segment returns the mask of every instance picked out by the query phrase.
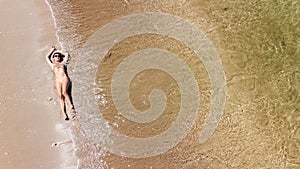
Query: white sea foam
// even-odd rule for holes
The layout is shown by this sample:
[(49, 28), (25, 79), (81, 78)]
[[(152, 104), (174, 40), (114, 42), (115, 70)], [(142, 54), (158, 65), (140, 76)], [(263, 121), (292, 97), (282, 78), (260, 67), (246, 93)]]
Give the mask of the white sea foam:
[(45, 2), (47, 5), (49, 9), (53, 20), (54, 26), (56, 30), (56, 33), (55, 33), (57, 41), (60, 45), (61, 49), (64, 50), (64, 48), (59, 36), (58, 35), (58, 29), (56, 20), (53, 9), (49, 2), (47, 1), (49, 0), (45, 0)]
[(62, 125), (64, 124), (59, 123), (57, 124), (56, 125), (56, 129), (57, 131), (61, 131), (67, 128), (65, 127), (67, 126)]
[[(72, 136), (72, 124), (68, 125), (65, 125), (61, 123), (57, 123), (55, 127), (58, 132), (63, 132), (69, 139), (67, 142), (72, 144), (64, 144), (65, 141), (59, 142), (57, 143), (61, 143), (62, 146), (63, 144), (63, 152), (61, 155), (64, 159), (65, 163), (61, 165), (61, 168), (66, 169), (77, 169), (79, 164), (79, 159), (76, 158), (74, 154), (76, 146), (75, 147), (74, 141), (75, 139), (73, 134)], [(50, 11), (53, 21), (55, 29), (55, 34), (57, 41), (59, 44), (62, 51), (66, 51), (65, 50), (61, 37), (59, 35), (60, 28), (59, 27), (57, 23), (57, 20), (55, 16), (56, 16), (54, 12), (53, 5), (52, 7), (48, 0), (44, 0), (47, 5)]]

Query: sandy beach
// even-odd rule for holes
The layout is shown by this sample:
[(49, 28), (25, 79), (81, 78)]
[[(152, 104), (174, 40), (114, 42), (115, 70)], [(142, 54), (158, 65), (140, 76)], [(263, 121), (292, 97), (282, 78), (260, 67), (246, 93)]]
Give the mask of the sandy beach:
[[(274, 168), (299, 168), (300, 160), (300, 126), (299, 81), (300, 77), (299, 56), (298, 6), (295, 0), (264, 1), (198, 0), (160, 1), (126, 0), (76, 0), (39, 0), (17, 1), (0, 0), (0, 165), (0, 169), (71, 169), (128, 168), (132, 169), (149, 168), (182, 168), (186, 169), (219, 168), (223, 169)], [(77, 121), (66, 122), (60, 108), (53, 82), (53, 73), (44, 59), (52, 45), (69, 52), (71, 56), (68, 72), (73, 84), (72, 92), (77, 113)], [(160, 59), (135, 58), (142, 55), (154, 57), (148, 54), (159, 55)], [(158, 96), (151, 93), (157, 89), (161, 91)], [(185, 86), (180, 82), (192, 83), (194, 86)], [(67, 143), (52, 147), (52, 143)], [(173, 60), (179, 60), (181, 64), (173, 64)], [(153, 62), (154, 66), (150, 65), (139, 66)], [(167, 67), (156, 67), (162, 63)], [(198, 44), (198, 42), (210, 42), (213, 46), (208, 43)], [(203, 143), (202, 132), (206, 137)], [(152, 107), (160, 109), (150, 111)], [(194, 108), (181, 112), (185, 108)], [(72, 142), (70, 138), (70, 130), (72, 134)]]
[(12, 0), (14, 1), (2, 0), (0, 3), (0, 18), (1, 22), (0, 27), (0, 108), (0, 169), (28, 169), (39, 168), (52, 169), (61, 168), (63, 161), (61, 155), (63, 151), (61, 147), (50, 147), (53, 142), (64, 140), (66, 136), (63, 132), (58, 132), (56, 128), (65, 124), (60, 114), (55, 91), (53, 87), (52, 74), (45, 60), (45, 55), (53, 44), (57, 44), (54, 25), (49, 8), (45, 2), (36, 0), (22, 1)]

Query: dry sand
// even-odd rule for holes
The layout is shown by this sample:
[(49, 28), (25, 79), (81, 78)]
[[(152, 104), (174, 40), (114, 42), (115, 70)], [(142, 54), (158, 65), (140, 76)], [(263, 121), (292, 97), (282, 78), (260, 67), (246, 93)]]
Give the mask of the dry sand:
[(48, 52), (52, 44), (56, 44), (55, 31), (49, 8), (45, 2), (36, 0), (18, 1), (0, 0), (0, 66), (0, 169), (31, 169), (42, 168), (53, 169), (63, 167), (62, 147), (51, 147), (52, 142), (65, 140), (67, 135), (63, 132), (58, 132), (56, 126), (68, 124), (62, 121), (63, 116), (59, 113), (59, 107), (56, 103), (57, 97), (53, 86), (52, 73), (43, 56)]

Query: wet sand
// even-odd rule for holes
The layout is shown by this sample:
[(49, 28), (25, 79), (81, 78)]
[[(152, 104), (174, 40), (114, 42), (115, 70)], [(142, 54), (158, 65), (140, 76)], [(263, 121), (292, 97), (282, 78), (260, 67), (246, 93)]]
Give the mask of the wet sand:
[(62, 121), (63, 116), (59, 114), (59, 108), (55, 91), (54, 91), (52, 79), (52, 73), (47, 64), (44, 56), (48, 51), (52, 44), (56, 44), (55, 31), (50, 11), (46, 3), (43, 1), (32, 0), (28, 1), (12, 1), (4, 0), (0, 2), (0, 18), (1, 22), (0, 27), (0, 124), (0, 168), (6, 169), (13, 168), (11, 169), (20, 168), (24, 169), (41, 168), (53, 169), (58, 168), (63, 165), (62, 151), (62, 147), (50, 147), (53, 142), (67, 139), (64, 133), (56, 131), (58, 124), (66, 124)]
[[(299, 114), (299, 54), (297, 18), (297, 4), (295, 0), (267, 1), (194, 0), (166, 1), (159, 1), (155, 0), (147, 1), (136, 0), (127, 2), (118, 0), (110, 1), (100, 0), (80, 1), (63, 1), (49, 0), (56, 17), (59, 38), (73, 58), (69, 70), (74, 81), (74, 92), (75, 104), (79, 113), (79, 121), (83, 128), (79, 125), (73, 130), (75, 134), (76, 154), (80, 161), (79, 168), (99, 168), (103, 166), (109, 168), (227, 168), (299, 168), (300, 161), (299, 156), (300, 139)], [(192, 51), (168, 36), (157, 36), (149, 34), (133, 36), (115, 45), (105, 57), (106, 61), (100, 63), (97, 78), (100, 82), (88, 89), (88, 84), (94, 84), (94, 78), (90, 81), (86, 80), (88, 66), (80, 67), (72, 63), (79, 63), (86, 55), (79, 55), (78, 51), (94, 33), (105, 25), (114, 21), (120, 17), (142, 12), (151, 12), (168, 13), (182, 18), (201, 30), (211, 41), (220, 55), (226, 76), (226, 105), (224, 113), (217, 128), (211, 137), (203, 144), (198, 144), (199, 134), (203, 127), (204, 121), (208, 111), (210, 94), (209, 80), (204, 67), (200, 70), (192, 69), (195, 73), (204, 72), (196, 75), (201, 93), (199, 117), (191, 131), (176, 147), (161, 155), (148, 158), (130, 158), (107, 152), (104, 142), (111, 143), (107, 138), (111, 129), (132, 137), (149, 137), (165, 131), (177, 117), (179, 97), (177, 88), (172, 79), (158, 71), (142, 71), (129, 87), (133, 106), (142, 111), (148, 109), (147, 97), (154, 86), (163, 90), (167, 84), (171, 84), (169, 92), (165, 92), (171, 103), (168, 110), (175, 113), (164, 113), (168, 116), (161, 117), (157, 123), (147, 125), (133, 123), (118, 115), (114, 108), (115, 104), (111, 98), (101, 96), (110, 96), (111, 76), (108, 72), (114, 72), (114, 65), (118, 65), (122, 56), (128, 56), (134, 51), (150, 47), (166, 48), (179, 56), (184, 52), (190, 68), (198, 67), (203, 62), (191, 60)], [(97, 111), (96, 118), (90, 116), (87, 111), (93, 111), (91, 104), (87, 104), (82, 96), (94, 99), (99, 98), (98, 108), (106, 111)], [(106, 32), (105, 38), (113, 37), (113, 28)], [(99, 93), (83, 93), (99, 88)], [(102, 113), (106, 121), (98, 120)], [(91, 64), (99, 64), (98, 60)], [(53, 91), (51, 83), (49, 89)], [(152, 83), (158, 81), (162, 83)]]
[[(191, 23), (205, 34), (212, 43), (220, 55), (226, 76), (226, 105), (224, 113), (217, 128), (211, 137), (203, 144), (198, 144), (198, 136), (203, 127), (210, 103), (210, 84), (205, 69), (192, 69), (199, 84), (201, 100), (199, 116), (191, 132), (176, 147), (161, 155), (148, 158), (130, 158), (108, 152), (103, 154), (104, 149), (101, 145), (105, 140), (111, 129), (131, 137), (147, 138), (167, 130), (178, 117), (176, 113), (179, 108), (179, 94), (176, 86), (168, 76), (156, 71), (144, 71), (137, 75), (129, 87), (130, 99), (134, 107), (142, 111), (147, 110), (150, 105), (147, 99), (151, 90), (155, 87), (164, 91), (171, 104), (165, 114), (153, 123), (146, 125), (130, 121), (116, 111), (116, 105), (111, 96), (111, 81), (116, 66), (122, 62), (122, 58), (127, 57), (134, 52), (151, 47), (167, 49), (178, 56), (186, 51), (185, 58), (191, 63), (187, 64), (191, 68), (197, 67), (203, 63), (188, 58), (194, 58), (191, 50), (182, 46), (180, 42), (172, 40), (169, 36), (156, 36), (149, 34), (135, 35), (115, 44), (100, 63), (100, 59), (93, 62), (87, 59), (89, 63), (99, 65), (95, 86), (93, 76), (91, 81), (86, 80), (88, 66), (74, 67), (78, 75), (74, 88), (78, 95), (94, 99), (96, 94), (85, 92), (91, 90), (98, 89), (98, 112), (93, 117), (89, 116), (95, 112), (91, 105), (77, 97), (78, 109), (83, 125), (94, 142), (90, 143), (79, 137), (78, 142), (79, 151), (77, 155), (82, 162), (79, 168), (100, 168), (98, 163), (102, 161), (103, 165), (112, 168), (189, 168), (299, 168), (299, 150), (300, 145), (299, 114), (299, 49), (297, 40), (297, 4), (295, 0), (281, 1), (243, 1), (218, 0), (160, 1), (155, 0), (145, 1), (140, 0), (124, 1), (117, 0), (109, 1), (102, 0), (54, 1), (49, 1), (60, 10), (56, 10), (59, 16), (57, 20), (61, 30), (59, 34), (66, 46), (73, 51), (72, 56), (99, 30), (121, 17), (137, 13), (152, 12), (166, 13), (180, 17)], [(106, 31), (105, 42), (111, 42), (117, 39), (112, 35), (120, 35), (112, 28)], [(81, 58), (88, 58), (83, 55), (77, 55), (78, 63), (82, 63)], [(102, 114), (106, 120), (99, 124), (98, 119)], [(109, 123), (106, 131), (105, 125), (105, 121)], [(88, 84), (93, 84), (89, 89)], [(197, 72), (203, 72), (200, 76)], [(168, 88), (165, 84), (171, 84)], [(77, 84), (81, 81), (82, 85)]]

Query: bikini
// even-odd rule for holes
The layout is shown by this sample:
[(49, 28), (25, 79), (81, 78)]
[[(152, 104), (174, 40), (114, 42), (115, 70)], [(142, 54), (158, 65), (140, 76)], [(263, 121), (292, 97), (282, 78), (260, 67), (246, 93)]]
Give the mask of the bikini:
[(63, 76), (57, 77), (57, 74), (56, 77), (55, 81), (61, 83), (65, 80), (64, 79), (68, 78), (65, 72), (66, 71), (61, 69), (65, 69), (65, 64), (61, 64), (60, 66), (56, 65), (52, 65), (54, 66), (52, 68), (55, 73), (56, 75), (56, 73), (60, 73), (63, 72)]

